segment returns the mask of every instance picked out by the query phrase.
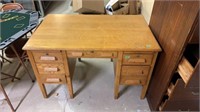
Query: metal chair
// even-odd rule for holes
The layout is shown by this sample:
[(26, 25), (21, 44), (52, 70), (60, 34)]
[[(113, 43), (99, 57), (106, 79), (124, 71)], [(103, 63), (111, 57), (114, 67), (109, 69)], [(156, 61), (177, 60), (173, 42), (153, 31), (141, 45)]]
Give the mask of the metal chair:
[(15, 9), (16, 10), (20, 10), (24, 9), (22, 5), (18, 3), (8, 3), (4, 4), (1, 8), (2, 13), (4, 11)]
[[(9, 98), (2, 84), (1, 83), (1, 78), (0, 80), (0, 92), (1, 90), (3, 94), (5, 98), (5, 99), (13, 112), (15, 111), (13, 105), (12, 107), (12, 103), (11, 103)], [(5, 73), (1, 72), (1, 75), (5, 75), (9, 77), (5, 78), (2, 79), (14, 78), (17, 79), (20, 79), (18, 78)], [(2, 63), (0, 60), (0, 69), (2, 69)]]

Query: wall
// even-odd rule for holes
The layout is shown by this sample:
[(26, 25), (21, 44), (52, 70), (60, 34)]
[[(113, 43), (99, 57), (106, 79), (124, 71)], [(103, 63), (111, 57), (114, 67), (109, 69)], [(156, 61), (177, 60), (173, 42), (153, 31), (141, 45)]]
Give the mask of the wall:
[(142, 9), (141, 7), (142, 12), (141, 12), (144, 17), (145, 17), (145, 19), (149, 25), (149, 23), (150, 19), (153, 7), (154, 1), (156, 0), (141, 0), (142, 4)]

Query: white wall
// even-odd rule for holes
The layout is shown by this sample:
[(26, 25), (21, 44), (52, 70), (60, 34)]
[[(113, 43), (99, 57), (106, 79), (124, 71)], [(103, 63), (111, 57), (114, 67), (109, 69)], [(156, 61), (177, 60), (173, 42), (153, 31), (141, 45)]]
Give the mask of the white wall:
[(153, 7), (154, 1), (156, 0), (141, 0), (142, 4), (142, 9), (141, 7), (142, 13), (142, 14), (145, 18), (145, 19), (149, 25), (149, 23), (150, 19)]

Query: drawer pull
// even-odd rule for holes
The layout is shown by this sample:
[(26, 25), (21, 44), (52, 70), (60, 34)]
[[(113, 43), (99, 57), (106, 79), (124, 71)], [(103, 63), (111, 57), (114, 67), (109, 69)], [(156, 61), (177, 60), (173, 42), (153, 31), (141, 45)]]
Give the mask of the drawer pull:
[(44, 70), (46, 72), (58, 72), (58, 68), (54, 67), (55, 68), (51, 67), (53, 68), (49, 67), (45, 67)]
[(61, 79), (57, 78), (48, 78), (47, 77), (46, 82), (52, 82), (56, 83), (57, 82), (61, 82)]
[(40, 60), (45, 61), (55, 61), (57, 59), (53, 56), (42, 56), (41, 55)]
[(199, 92), (192, 92), (192, 95), (198, 96), (199, 94)]
[(81, 52), (72, 52), (72, 56), (82, 56), (84, 54)]
[(139, 80), (127, 80), (126, 79), (125, 84), (141, 84), (141, 81)]
[(137, 63), (145, 63), (147, 61), (144, 59), (136, 58), (134, 59), (129, 59), (128, 62)]

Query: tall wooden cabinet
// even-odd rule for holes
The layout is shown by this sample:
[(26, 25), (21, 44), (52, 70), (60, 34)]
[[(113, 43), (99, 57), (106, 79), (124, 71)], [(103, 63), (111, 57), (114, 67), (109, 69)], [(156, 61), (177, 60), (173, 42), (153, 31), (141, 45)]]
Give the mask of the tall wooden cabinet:
[(179, 0), (181, 1), (167, 0), (155, 0), (151, 18), (149, 25), (151, 29), (163, 50), (159, 55), (154, 70), (148, 91), (147, 95), (147, 99), (149, 103), (151, 110), (175, 111), (182, 110), (199, 110), (199, 55), (198, 57), (199, 51), (199, 1), (185, 1)]

